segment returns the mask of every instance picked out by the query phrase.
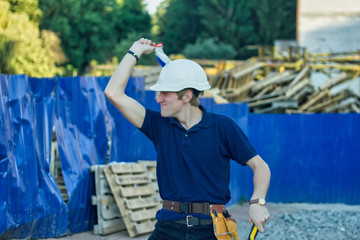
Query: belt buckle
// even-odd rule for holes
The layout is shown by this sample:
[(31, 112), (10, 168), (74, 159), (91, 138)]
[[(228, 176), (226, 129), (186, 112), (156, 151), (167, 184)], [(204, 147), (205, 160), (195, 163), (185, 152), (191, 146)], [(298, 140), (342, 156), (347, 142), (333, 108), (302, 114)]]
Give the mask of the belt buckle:
[(194, 225), (189, 224), (189, 218), (190, 218), (194, 217), (191, 215), (187, 215), (186, 218), (186, 223), (187, 227), (191, 227)]

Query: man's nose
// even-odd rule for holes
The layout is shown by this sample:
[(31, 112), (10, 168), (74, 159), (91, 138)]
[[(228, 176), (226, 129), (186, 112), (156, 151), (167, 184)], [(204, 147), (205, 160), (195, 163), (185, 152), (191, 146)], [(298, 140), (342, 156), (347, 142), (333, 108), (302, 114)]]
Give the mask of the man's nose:
[(162, 101), (163, 99), (161, 91), (158, 95), (157, 99), (157, 103), (163, 102)]

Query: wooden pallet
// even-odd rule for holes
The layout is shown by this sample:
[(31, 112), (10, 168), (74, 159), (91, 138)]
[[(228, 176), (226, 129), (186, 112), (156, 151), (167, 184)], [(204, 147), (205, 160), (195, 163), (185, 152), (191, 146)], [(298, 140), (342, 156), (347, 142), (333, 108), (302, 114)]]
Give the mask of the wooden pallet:
[(155, 191), (155, 196), (158, 200), (158, 207), (159, 209), (162, 208), (162, 202), (163, 202), (160, 196), (159, 191), (156, 174), (156, 161), (144, 160), (139, 160), (138, 163), (146, 165), (147, 170), (146, 174), (147, 173), (149, 177), (151, 182), (150, 184), (153, 188)]
[(156, 221), (154, 217), (159, 208), (159, 202), (154, 189), (151, 185), (151, 180), (148, 174), (146, 165), (139, 163), (112, 163), (103, 169), (104, 172), (118, 207), (119, 208), (130, 237), (133, 237), (142, 234), (152, 232)]
[(90, 172), (94, 173), (95, 185), (95, 189), (96, 195), (92, 197), (92, 204), (97, 206), (97, 223), (94, 227), (93, 232), (98, 235), (104, 235), (120, 231), (127, 230), (123, 219), (121, 215), (110, 188), (103, 172), (103, 168), (107, 165), (94, 165), (90, 167)]
[(68, 203), (69, 199), (69, 196), (66, 187), (64, 179), (62, 172), (62, 167), (61, 165), (59, 153), (58, 146), (55, 133), (53, 133), (53, 139), (51, 147), (51, 153), (50, 168), (50, 172), (53, 176), (58, 188), (61, 195), (65, 203)]

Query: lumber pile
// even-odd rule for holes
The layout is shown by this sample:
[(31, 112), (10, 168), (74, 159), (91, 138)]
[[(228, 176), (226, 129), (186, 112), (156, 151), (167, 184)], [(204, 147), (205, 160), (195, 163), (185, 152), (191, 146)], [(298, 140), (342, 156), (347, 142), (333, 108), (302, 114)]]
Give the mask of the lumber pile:
[(236, 68), (220, 73), (216, 77), (212, 76), (212, 87), (217, 90), (218, 94), (222, 99), (226, 99), (230, 102), (243, 102), (248, 103), (251, 112), (256, 113), (316, 113), (323, 112), (328, 113), (332, 112), (343, 113), (349, 113), (351, 112), (360, 113), (360, 97), (348, 87), (337, 92), (332, 90), (347, 81), (352, 80), (359, 76), (359, 72), (342, 71), (338, 71), (338, 74), (334, 74), (318, 87), (315, 87), (311, 80), (311, 75), (314, 70), (311, 64), (306, 64), (299, 70), (284, 67), (284, 71), (269, 70), (269, 64), (262, 62), (250, 61), (242, 63)]
[[(346, 53), (326, 55), (322, 54), (318, 55), (294, 55), (290, 58), (263, 57), (255, 59), (250, 59), (246, 61), (231, 61), (231, 68), (225, 67), (226, 63), (224, 60), (218, 62), (218, 64), (207, 61), (199, 62), (199, 64), (206, 63), (202, 65), (207, 73), (210, 84), (212, 88), (204, 92), (204, 97), (212, 97), (216, 103), (241, 102), (248, 103), (251, 112), (258, 113), (360, 113), (360, 97), (349, 87), (360, 74), (360, 65), (356, 64), (360, 58), (359, 53), (352, 53), (346, 54)], [(148, 68), (135, 68), (131, 76), (141, 76), (145, 77), (145, 89), (156, 83), (161, 70), (160, 66)], [(317, 72), (323, 72), (328, 78), (319, 86), (315, 86), (313, 74)], [(208, 71), (209, 64), (213, 64), (216, 67)], [(345, 82), (349, 82), (348, 87), (341, 89)]]

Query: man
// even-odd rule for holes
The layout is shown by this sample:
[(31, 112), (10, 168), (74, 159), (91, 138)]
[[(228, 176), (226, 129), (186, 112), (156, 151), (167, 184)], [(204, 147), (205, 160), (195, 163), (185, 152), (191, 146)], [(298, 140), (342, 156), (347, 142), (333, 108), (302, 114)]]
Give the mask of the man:
[(230, 158), (241, 164), (250, 166), (254, 173), (254, 191), (250, 201), (249, 214), (249, 223), (257, 225), (259, 232), (264, 232), (265, 222), (270, 217), (264, 201), (269, 186), (270, 176), (270, 171), (267, 165), (256, 152), (245, 135), (237, 124), (226, 116), (209, 113), (199, 103), (198, 96), (199, 92), (210, 88), (205, 72), (197, 63), (189, 60), (176, 60), (166, 64), (161, 72), (157, 84), (150, 88), (160, 92), (156, 100), (161, 106), (161, 113), (146, 109), (139, 103), (125, 94), (125, 88), (132, 69), (142, 54), (149, 54), (155, 50), (152, 41), (142, 38), (134, 43), (113, 74), (105, 90), (106, 96), (128, 120), (143, 132), (154, 144), (157, 154), (157, 175), (160, 195), (164, 201), (163, 208), (156, 215), (157, 222), (154, 231), (149, 239), (186, 239), (203, 240), (216, 239), (213, 228), (210, 214), (214, 209), (221, 214), (225, 209), (225, 205), (230, 199), (229, 185), (230, 177)]

